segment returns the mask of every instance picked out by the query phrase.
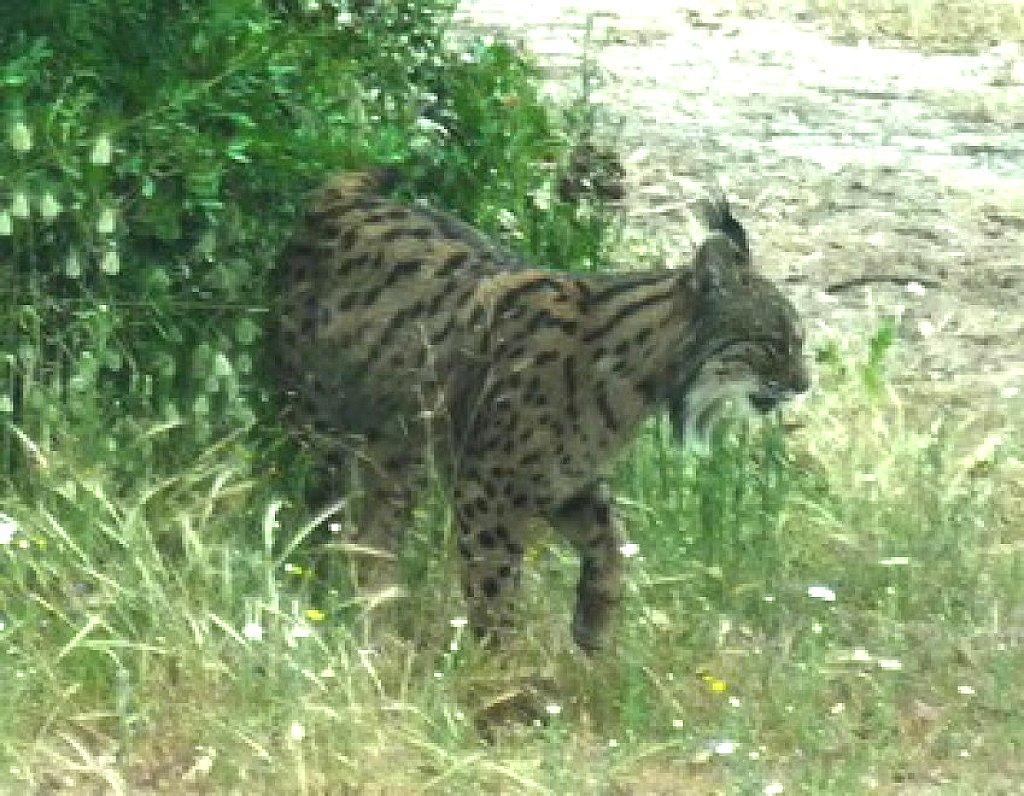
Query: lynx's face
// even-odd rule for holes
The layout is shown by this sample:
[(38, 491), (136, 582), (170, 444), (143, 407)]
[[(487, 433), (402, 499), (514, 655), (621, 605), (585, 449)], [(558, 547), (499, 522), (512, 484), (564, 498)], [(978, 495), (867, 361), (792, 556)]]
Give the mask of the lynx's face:
[(804, 357), (802, 328), (793, 305), (773, 284), (752, 271), (744, 238), (737, 240), (723, 233), (710, 236), (698, 250), (695, 268), (695, 285), (700, 317), (691, 356), (687, 357), (669, 405), (670, 415), (677, 437), (706, 442), (716, 422), (733, 409), (761, 415), (771, 412), (788, 399), (808, 389), (809, 378)]

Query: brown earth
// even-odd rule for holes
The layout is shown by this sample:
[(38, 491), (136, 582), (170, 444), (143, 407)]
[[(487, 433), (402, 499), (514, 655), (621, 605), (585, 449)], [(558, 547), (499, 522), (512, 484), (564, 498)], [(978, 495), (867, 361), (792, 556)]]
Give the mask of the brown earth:
[(691, 252), (685, 209), (701, 182), (721, 180), (752, 235), (755, 254), (765, 271), (785, 283), (807, 320), (813, 346), (831, 340), (866, 341), (886, 317), (897, 319), (898, 334), (889, 377), (910, 394), (931, 396), (926, 412), (943, 413), (958, 406), (1002, 426), (1024, 380), (1024, 310), (1021, 300), (1024, 229), (1024, 55), (1020, 45), (983, 42), (969, 54), (941, 54), (857, 41), (810, 13), (796, 0), (782, 0), (745, 16), (734, 3), (603, 0), (549, 0), (543, 3), (476, 0), (463, 4), (459, 22), (470, 31), (516, 37), (542, 61), (553, 95), (578, 97), (584, 48), (604, 76), (591, 98), (607, 137), (625, 162), (628, 181), (626, 255), (680, 262)]

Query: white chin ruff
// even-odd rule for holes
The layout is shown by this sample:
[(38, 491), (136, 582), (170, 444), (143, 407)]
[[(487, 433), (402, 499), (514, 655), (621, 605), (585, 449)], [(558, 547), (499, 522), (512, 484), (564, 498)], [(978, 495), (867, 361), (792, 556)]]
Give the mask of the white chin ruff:
[(756, 412), (750, 402), (750, 397), (760, 387), (753, 376), (725, 379), (722, 375), (705, 369), (698, 377), (686, 398), (684, 436), (687, 443), (697, 449), (707, 451), (710, 446), (711, 435), (718, 422), (725, 417), (740, 415), (753, 416)]

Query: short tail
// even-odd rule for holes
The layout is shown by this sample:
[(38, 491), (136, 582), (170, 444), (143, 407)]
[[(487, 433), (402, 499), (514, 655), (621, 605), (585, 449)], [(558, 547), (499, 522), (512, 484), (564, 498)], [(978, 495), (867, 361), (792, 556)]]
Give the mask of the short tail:
[(314, 207), (328, 205), (334, 207), (347, 204), (362, 197), (381, 193), (391, 190), (400, 181), (400, 170), (393, 166), (382, 166), (358, 171), (346, 171), (333, 174), (317, 192), (312, 203)]

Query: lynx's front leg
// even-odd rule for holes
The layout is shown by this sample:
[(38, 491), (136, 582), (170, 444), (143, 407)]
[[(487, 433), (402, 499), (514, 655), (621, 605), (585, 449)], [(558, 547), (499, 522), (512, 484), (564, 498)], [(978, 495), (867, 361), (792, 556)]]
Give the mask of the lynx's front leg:
[(584, 651), (594, 651), (603, 647), (612, 615), (620, 601), (622, 572), (621, 551), (622, 535), (607, 486), (600, 481), (563, 504), (549, 517), (552, 525), (566, 536), (576, 549), (580, 558), (580, 576), (577, 588), (577, 600), (573, 621), (573, 638)]
[(409, 439), (404, 449), (394, 444), (369, 445), (359, 452), (354, 473), (350, 473), (353, 490), (359, 497), (351, 517), (355, 527), (350, 554), (357, 591), (372, 595), (398, 583), (397, 560), (412, 519), (412, 509), (417, 495), (424, 487), (426, 476), (420, 454), (419, 440)]
[(524, 523), (518, 512), (510, 511), (506, 501), (496, 495), (493, 483), (461, 482), (456, 490), (455, 506), (459, 537), (458, 542), (463, 588), (469, 609), (470, 623), (476, 636), (500, 647), (503, 638), (513, 626), (517, 600), (521, 583), (521, 571), (524, 548)]

